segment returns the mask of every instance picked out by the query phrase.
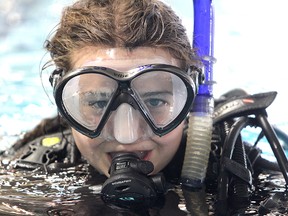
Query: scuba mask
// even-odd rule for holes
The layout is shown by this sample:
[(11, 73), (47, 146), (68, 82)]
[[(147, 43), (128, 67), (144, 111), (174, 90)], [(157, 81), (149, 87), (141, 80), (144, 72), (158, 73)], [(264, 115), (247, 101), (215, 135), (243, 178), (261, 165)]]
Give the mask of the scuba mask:
[[(151, 129), (157, 136), (162, 136), (168, 133), (174, 129), (184, 120), (191, 109), (199, 85), (203, 80), (203, 75), (202, 70), (194, 66), (190, 67), (187, 72), (177, 67), (164, 64), (149, 64), (132, 69), (128, 71), (120, 72), (106, 67), (88, 66), (74, 70), (64, 75), (63, 70), (56, 69), (50, 77), (50, 81), (54, 89), (54, 95), (59, 112), (70, 124), (70, 125), (81, 133), (91, 138), (100, 137), (110, 139), (111, 134), (117, 134), (116, 128), (120, 126), (131, 126), (132, 130), (128, 136), (128, 141), (132, 142), (141, 137), (149, 136)], [(125, 140), (118, 137), (118, 141), (125, 143)], [(136, 128), (140, 128), (142, 134), (140, 135)]]

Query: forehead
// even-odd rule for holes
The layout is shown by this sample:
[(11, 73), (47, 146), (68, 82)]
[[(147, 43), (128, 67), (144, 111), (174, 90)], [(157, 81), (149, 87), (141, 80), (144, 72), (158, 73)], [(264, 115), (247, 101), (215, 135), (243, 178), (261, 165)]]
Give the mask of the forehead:
[(159, 48), (141, 47), (131, 50), (133, 51), (123, 48), (101, 48), (101, 49), (94, 47), (85, 47), (78, 51), (79, 52), (74, 52), (72, 56), (73, 68), (74, 69), (86, 66), (101, 66), (111, 68), (120, 71), (126, 71), (143, 65), (150, 64), (167, 64), (177, 66), (179, 66), (178, 61), (171, 56), (168, 51)]

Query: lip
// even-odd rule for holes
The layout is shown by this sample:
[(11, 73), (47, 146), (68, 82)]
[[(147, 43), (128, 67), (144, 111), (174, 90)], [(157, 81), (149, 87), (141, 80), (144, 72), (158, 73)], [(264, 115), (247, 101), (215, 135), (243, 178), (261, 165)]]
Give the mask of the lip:
[[(150, 151), (135, 151), (131, 152), (134, 153), (138, 156), (140, 160), (149, 160), (149, 159), (151, 155), (152, 150), (148, 150)], [(115, 154), (120, 153), (122, 152), (108, 152), (110, 153), (107, 153), (109, 161), (112, 162), (112, 160)], [(123, 154), (124, 152), (122, 150)]]

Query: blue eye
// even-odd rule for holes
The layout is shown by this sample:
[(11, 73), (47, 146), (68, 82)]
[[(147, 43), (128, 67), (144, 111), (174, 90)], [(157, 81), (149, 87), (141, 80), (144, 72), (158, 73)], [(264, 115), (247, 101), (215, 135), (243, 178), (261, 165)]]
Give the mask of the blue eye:
[(88, 105), (96, 109), (103, 109), (107, 106), (108, 102), (107, 100), (101, 100), (97, 101), (89, 102)]
[(145, 101), (145, 104), (149, 107), (158, 107), (163, 105), (167, 103), (168, 102), (166, 102), (163, 100), (155, 98), (153, 99), (154, 98), (150, 99), (149, 99)]
[[(88, 92), (84, 94), (81, 101), (83, 110), (85, 110), (86, 113), (92, 112), (96, 115), (100, 115), (107, 106), (109, 102), (111, 95), (104, 92)], [(84, 108), (85, 107), (87, 108)]]

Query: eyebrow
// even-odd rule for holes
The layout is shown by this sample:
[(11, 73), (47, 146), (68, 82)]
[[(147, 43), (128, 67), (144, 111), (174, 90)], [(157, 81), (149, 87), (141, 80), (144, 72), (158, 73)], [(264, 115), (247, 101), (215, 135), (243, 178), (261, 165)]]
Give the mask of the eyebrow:
[(141, 93), (140, 91), (139, 95), (142, 97), (149, 97), (161, 94), (173, 95), (171, 91), (150, 91), (152, 92), (147, 92)]
[(108, 91), (104, 92), (106, 91), (94, 91), (90, 90), (92, 91), (82, 92), (79, 94), (82, 96), (87, 96), (85, 97), (94, 96), (100, 96), (102, 97), (107, 96), (111, 96), (113, 92), (111, 90), (110, 92)]

